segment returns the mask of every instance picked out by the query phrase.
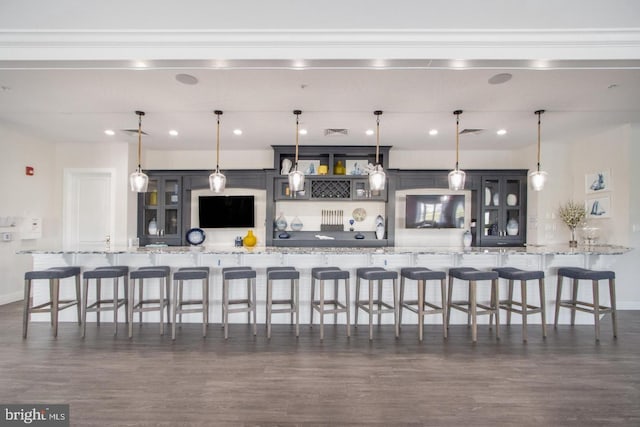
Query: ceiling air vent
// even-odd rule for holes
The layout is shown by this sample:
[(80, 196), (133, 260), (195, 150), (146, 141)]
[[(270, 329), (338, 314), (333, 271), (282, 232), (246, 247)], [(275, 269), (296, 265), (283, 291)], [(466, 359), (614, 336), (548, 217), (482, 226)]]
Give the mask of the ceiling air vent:
[(334, 128), (329, 128), (324, 130), (324, 135), (328, 137), (335, 136), (348, 136), (350, 130), (346, 129)]
[(469, 134), (473, 135), (476, 135), (481, 133), (484, 132), (484, 129), (472, 129), (466, 128), (468, 129), (464, 129), (458, 133), (461, 135)]

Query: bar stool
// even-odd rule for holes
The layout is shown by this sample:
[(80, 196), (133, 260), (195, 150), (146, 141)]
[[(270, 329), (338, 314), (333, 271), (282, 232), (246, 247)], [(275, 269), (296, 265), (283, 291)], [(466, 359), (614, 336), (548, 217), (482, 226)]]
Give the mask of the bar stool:
[[(442, 314), (443, 334), (444, 338), (447, 338), (446, 316), (446, 273), (441, 271), (434, 271), (424, 267), (409, 267), (401, 269), (401, 276), (398, 319), (399, 327), (402, 325), (402, 314), (403, 308), (418, 314), (418, 332), (419, 340), (423, 341), (423, 336), (424, 318), (425, 314)], [(440, 280), (441, 306), (425, 301), (425, 294), (426, 282), (430, 280), (433, 281)], [(418, 300), (404, 301), (405, 279), (417, 281), (418, 291)]]
[[(369, 314), (369, 339), (373, 340), (373, 315), (377, 313), (379, 326), (381, 323), (381, 317), (383, 313), (394, 313), (395, 335), (397, 339), (399, 335), (398, 308), (398, 296), (397, 281), (398, 273), (394, 271), (390, 271), (379, 267), (368, 267), (364, 268), (357, 268), (356, 273), (357, 278), (356, 285), (356, 302), (355, 323), (356, 329), (358, 324), (358, 309), (361, 309)], [(383, 301), (382, 296), (382, 288), (385, 280), (392, 280), (393, 305)], [(360, 280), (368, 280), (369, 287), (368, 294), (368, 300), (360, 300)], [(375, 280), (377, 282), (378, 298), (374, 300), (373, 293), (373, 285)], [(373, 307), (377, 304), (377, 308)]]
[[(256, 314), (256, 271), (249, 267), (244, 266), (240, 267), (228, 267), (222, 269), (223, 288), (222, 303), (222, 317), (225, 339), (228, 339), (228, 317), (229, 313), (247, 312), (249, 324), (251, 321), (251, 315), (253, 312), (253, 321), (254, 335), (257, 335)], [(242, 299), (229, 300), (229, 282), (233, 280), (246, 280), (247, 288), (247, 297)], [(241, 304), (246, 304), (246, 307), (234, 308), (230, 308), (231, 305), (238, 305)]]
[[(318, 311), (320, 318), (320, 340), (322, 341), (324, 337), (324, 314), (334, 314), (334, 324), (337, 324), (337, 315), (340, 313), (346, 313), (346, 317), (347, 337), (350, 337), (350, 311), (349, 280), (350, 276), (349, 271), (343, 270), (337, 267), (317, 267), (312, 269), (311, 275), (312, 279), (311, 284), (311, 306), (310, 327), (312, 327), (314, 310)], [(334, 284), (333, 300), (325, 300), (325, 280), (331, 280)], [(345, 302), (341, 303), (338, 298), (338, 285), (340, 280), (344, 280), (345, 285)], [(319, 279), (319, 299), (315, 300), (315, 281)], [(327, 304), (334, 308), (326, 308)]]
[[(502, 267), (500, 268), (493, 268), (493, 271), (497, 272), (499, 277), (508, 280), (508, 299), (499, 301), (499, 308), (507, 311), (507, 325), (511, 325), (511, 313), (519, 313), (522, 317), (522, 330), (523, 342), (527, 342), (527, 318), (529, 315), (541, 313), (542, 332), (543, 338), (546, 338), (546, 330), (545, 289), (544, 279), (545, 275), (543, 271), (528, 271), (510, 267)], [(538, 280), (540, 306), (531, 305), (527, 301), (527, 280)], [(520, 281), (521, 295), (521, 301), (516, 301), (513, 297), (513, 288), (515, 279)]]
[[(25, 272), (25, 279), (24, 309), (23, 322), (23, 338), (27, 337), (28, 324), (31, 313), (51, 313), (51, 323), (53, 327), (53, 336), (57, 338), (58, 324), (58, 312), (74, 305), (77, 305), (78, 324), (81, 324), (81, 302), (80, 275), (81, 271), (79, 267), (55, 267), (45, 270)], [(42, 304), (36, 306), (32, 306), (31, 296), (32, 284), (34, 280), (49, 280), (49, 288), (50, 300)], [(75, 277), (76, 299), (70, 300), (59, 300), (60, 279)]]
[[(575, 318), (576, 310), (594, 314), (596, 342), (600, 340), (600, 314), (611, 313), (613, 329), (613, 336), (617, 339), (617, 323), (616, 308), (615, 285), (615, 272), (611, 271), (599, 271), (573, 267), (558, 268), (558, 279), (555, 312), (554, 328), (557, 328), (560, 307), (570, 308), (571, 312), (571, 325), (575, 325)], [(578, 286), (580, 280), (592, 280), (593, 303), (577, 301)], [(599, 280), (608, 280), (609, 284), (610, 302), (610, 306), (601, 305), (599, 301)], [(572, 288), (572, 300), (561, 300), (562, 286), (564, 277), (573, 279)]]
[[(447, 305), (447, 328), (449, 327), (451, 310), (454, 309), (467, 313), (468, 317), (467, 323), (472, 322), (472, 341), (477, 342), (477, 316), (488, 314), (492, 316), (495, 315), (496, 334), (496, 338), (499, 339), (499, 304), (498, 273), (494, 271), (482, 271), (469, 267), (449, 268), (449, 277)], [(477, 281), (491, 281), (491, 300), (489, 305), (477, 303)], [(454, 278), (468, 282), (469, 287), (468, 300), (452, 300), (452, 295)], [(483, 310), (477, 311), (478, 306)], [(491, 326), (491, 317), (490, 319), (490, 328)]]
[[(176, 326), (177, 316), (180, 315), (180, 324), (182, 324), (182, 315), (185, 313), (202, 313), (203, 317), (202, 330), (203, 337), (206, 337), (206, 330), (208, 323), (209, 299), (209, 267), (184, 267), (173, 273), (173, 294), (172, 315), (171, 319), (172, 325), (172, 339), (175, 340), (176, 334)], [(184, 281), (192, 281), (200, 279), (202, 288), (202, 295), (201, 299), (195, 299), (185, 300), (183, 297)], [(192, 306), (199, 305), (202, 307), (188, 308), (183, 308), (186, 306)]]
[[(82, 338), (84, 338), (86, 333), (86, 322), (87, 312), (95, 312), (97, 325), (100, 326), (100, 312), (109, 310), (113, 311), (114, 335), (117, 335), (118, 323), (118, 311), (121, 306), (125, 305), (125, 315), (128, 324), (128, 312), (127, 308), (128, 300), (128, 278), (129, 268), (126, 266), (106, 266), (83, 272), (83, 277), (84, 281), (82, 323), (83, 323)], [(113, 284), (112, 299), (102, 299), (102, 279), (112, 279)], [(96, 280), (96, 301), (89, 305), (88, 300), (90, 280)], [(119, 279), (123, 277), (123, 284), (124, 298), (119, 298)]]
[[(293, 325), (294, 314), (296, 321), (296, 337), (299, 337), (299, 281), (300, 273), (293, 267), (267, 267), (267, 294), (266, 309), (267, 337), (271, 339), (272, 313), (290, 313), (291, 321)], [(273, 300), (273, 280), (290, 280), (290, 299)], [(288, 304), (290, 308), (282, 308), (274, 309), (272, 305), (281, 305)]]
[[(170, 267), (166, 266), (150, 266), (148, 267), (142, 267), (130, 273), (129, 289), (128, 294), (129, 300), (128, 304), (129, 312), (129, 338), (132, 338), (133, 330), (133, 315), (135, 312), (139, 313), (139, 322), (142, 323), (142, 312), (159, 311), (160, 321), (160, 334), (164, 335), (164, 318), (163, 311), (166, 307), (167, 322), (170, 319), (169, 310), (170, 281), (169, 283)], [(143, 294), (143, 289), (144, 279), (161, 279), (159, 286), (159, 299), (144, 299)], [(135, 304), (135, 293), (136, 279), (139, 283), (139, 299), (137, 304)], [(154, 306), (145, 306), (150, 304)]]

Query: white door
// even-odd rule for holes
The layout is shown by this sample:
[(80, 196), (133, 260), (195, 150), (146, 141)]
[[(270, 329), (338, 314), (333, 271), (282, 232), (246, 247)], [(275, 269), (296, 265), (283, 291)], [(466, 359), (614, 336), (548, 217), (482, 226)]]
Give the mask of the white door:
[(113, 214), (114, 200), (113, 184), (115, 171), (111, 170), (79, 169), (66, 169), (64, 177), (64, 191), (63, 198), (64, 202), (63, 217), (63, 244), (66, 249), (91, 250), (102, 250), (107, 248), (107, 239), (112, 239), (114, 234)]

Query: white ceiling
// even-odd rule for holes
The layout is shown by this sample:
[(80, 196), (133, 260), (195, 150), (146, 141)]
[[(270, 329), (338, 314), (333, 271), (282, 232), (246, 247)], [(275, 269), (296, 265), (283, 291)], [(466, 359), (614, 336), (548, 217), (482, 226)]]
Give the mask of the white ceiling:
[[(381, 120), (381, 144), (394, 146), (394, 150), (435, 149), (453, 149), (455, 125), (454, 109), (462, 109), (460, 129), (477, 128), (486, 130), (480, 134), (461, 136), (461, 149), (506, 149), (519, 148), (536, 142), (536, 109), (546, 109), (542, 122), (543, 142), (573, 140), (605, 128), (631, 122), (640, 122), (640, 71), (636, 65), (585, 67), (561, 69), (532, 69), (520, 66), (461, 69), (395, 64), (373, 69), (354, 62), (337, 64), (319, 61), (314, 68), (298, 70), (279, 65), (266, 67), (260, 62), (222, 69), (191, 67), (188, 63), (138, 70), (115, 67), (101, 67), (99, 63), (77, 69), (34, 67), (0, 69), (0, 121), (21, 131), (54, 142), (71, 142), (97, 144), (113, 141), (135, 142), (137, 137), (119, 131), (138, 128), (135, 110), (144, 110), (143, 129), (148, 135), (142, 140), (146, 149), (171, 150), (191, 150), (212, 149), (215, 143), (215, 109), (223, 109), (221, 139), (222, 150), (245, 150), (262, 149), (274, 144), (293, 144), (295, 124), (293, 109), (302, 109), (301, 126), (309, 132), (299, 140), (301, 144), (354, 145), (375, 144), (375, 136), (365, 136), (365, 130), (375, 128), (374, 110), (384, 110)], [(514, 77), (503, 85), (488, 84), (490, 76), (507, 71)], [(324, 128), (348, 128), (350, 133), (347, 137), (324, 137)], [(195, 85), (184, 85), (174, 77), (181, 73), (193, 75), (200, 81)], [(104, 129), (116, 129), (116, 136), (107, 137)], [(179, 130), (179, 137), (168, 136), (169, 129)], [(438, 136), (428, 136), (429, 129), (439, 129)], [(506, 136), (496, 136), (496, 130), (507, 129)], [(235, 128), (243, 129), (242, 136), (232, 135)]]

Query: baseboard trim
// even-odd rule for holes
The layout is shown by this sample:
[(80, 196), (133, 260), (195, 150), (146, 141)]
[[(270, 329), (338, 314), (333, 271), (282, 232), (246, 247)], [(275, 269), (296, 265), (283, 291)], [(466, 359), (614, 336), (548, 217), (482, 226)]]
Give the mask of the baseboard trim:
[(24, 297), (23, 293), (19, 291), (15, 292), (6, 294), (0, 294), (0, 305), (3, 305), (22, 300)]

